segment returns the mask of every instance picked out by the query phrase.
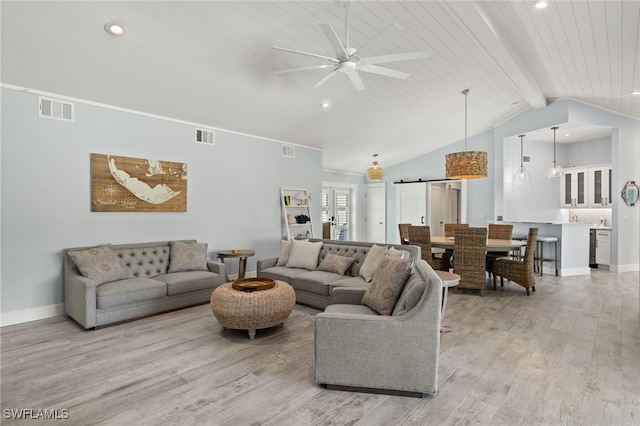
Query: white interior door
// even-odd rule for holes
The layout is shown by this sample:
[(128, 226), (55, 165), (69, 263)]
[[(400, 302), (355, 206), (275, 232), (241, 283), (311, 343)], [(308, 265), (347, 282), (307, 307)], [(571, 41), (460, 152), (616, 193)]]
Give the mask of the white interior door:
[(369, 184), (365, 185), (365, 224), (366, 234), (365, 241), (370, 242), (386, 242), (386, 186), (383, 182), (378, 184)]
[(429, 186), (430, 192), (429, 202), (430, 220), (429, 222), (430, 226), (430, 231), (432, 236), (444, 236), (444, 223), (449, 222), (449, 207), (450, 203), (448, 202), (445, 184), (432, 184)]
[(426, 225), (426, 189), (427, 191), (426, 183), (410, 183), (408, 184), (398, 184), (396, 189), (397, 199), (397, 212), (396, 216), (399, 223), (409, 223), (415, 225)]

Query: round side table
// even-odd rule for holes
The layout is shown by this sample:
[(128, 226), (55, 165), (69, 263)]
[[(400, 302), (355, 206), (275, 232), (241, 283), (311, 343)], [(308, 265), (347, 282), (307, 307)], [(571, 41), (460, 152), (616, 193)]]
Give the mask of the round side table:
[[(225, 258), (239, 258), (239, 271), (237, 279), (241, 279), (245, 278), (246, 266), (247, 257), (255, 256), (255, 251), (251, 250), (243, 250), (226, 250), (218, 251), (217, 254), (223, 264), (225, 263)], [(228, 274), (225, 268), (226, 278), (226, 282), (230, 281)]]
[[(460, 280), (460, 275), (451, 272), (443, 271), (435, 271), (438, 275), (442, 281), (443, 293), (442, 305), (441, 312), (441, 323), (444, 317), (446, 310), (447, 299), (448, 295), (448, 288), (457, 286)], [(441, 326), (441, 332), (448, 332), (452, 330), (446, 329)]]

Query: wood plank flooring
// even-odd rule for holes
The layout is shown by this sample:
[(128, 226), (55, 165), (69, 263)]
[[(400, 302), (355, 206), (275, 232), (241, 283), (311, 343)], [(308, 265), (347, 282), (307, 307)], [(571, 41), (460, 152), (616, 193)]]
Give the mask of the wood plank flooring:
[[(364, 393), (325, 390), (313, 383), (313, 319), (318, 310), (298, 305), (283, 327), (257, 331), (256, 340), (249, 340), (246, 331), (221, 330), (208, 304), (93, 331), (84, 331), (64, 317), (1, 328), (1, 424), (128, 425), (442, 425), (465, 424), (490, 425), (640, 425), (640, 350), (639, 273), (616, 274), (595, 269), (590, 276), (537, 278), (536, 292), (527, 298), (523, 288), (508, 282), (496, 292), (488, 288), (483, 298), (475, 290), (450, 294), (444, 324), (453, 330), (441, 335), (440, 384), (438, 395), (424, 399)], [(10, 409), (47, 409), (68, 410), (68, 420), (19, 420), (7, 418)]]

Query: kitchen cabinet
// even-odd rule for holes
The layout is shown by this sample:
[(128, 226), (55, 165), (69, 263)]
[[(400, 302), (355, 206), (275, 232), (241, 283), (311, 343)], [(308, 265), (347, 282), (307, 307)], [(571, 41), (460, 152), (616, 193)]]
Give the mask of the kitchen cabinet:
[(600, 265), (610, 265), (611, 259), (611, 230), (597, 229), (596, 232), (596, 263)]
[(610, 165), (603, 165), (605, 166), (589, 167), (587, 181), (588, 189), (588, 201), (589, 207), (610, 207), (612, 190), (611, 185), (611, 181), (612, 169)]
[(573, 168), (564, 171), (563, 173), (561, 191), (561, 203), (563, 207), (588, 207), (587, 190), (588, 171), (587, 168)]

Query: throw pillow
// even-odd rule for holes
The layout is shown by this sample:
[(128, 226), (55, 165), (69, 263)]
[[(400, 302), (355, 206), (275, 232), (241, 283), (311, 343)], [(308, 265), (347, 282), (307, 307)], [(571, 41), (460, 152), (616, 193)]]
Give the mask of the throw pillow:
[(375, 245), (371, 246), (365, 258), (359, 271), (359, 275), (367, 282), (371, 281), (380, 261), (386, 252), (388, 247), (384, 246), (380, 246), (373, 244)]
[(129, 278), (129, 275), (121, 260), (111, 248), (110, 244), (106, 245), (79, 251), (70, 251), (69, 254), (83, 276), (95, 281), (98, 284)]
[(319, 254), (322, 248), (322, 242), (312, 242), (301, 240), (293, 240), (289, 257), (286, 267), (291, 268), (300, 268), (310, 270), (317, 270)]
[(403, 250), (399, 250), (393, 247), (390, 247), (387, 251), (386, 255), (387, 254), (390, 257), (397, 259), (401, 259), (404, 258), (404, 254), (407, 252)]
[(355, 258), (337, 255), (332, 253), (328, 253), (324, 258), (318, 266), (316, 270), (336, 273), (343, 276), (353, 263), (355, 260)]
[(373, 277), (371, 285), (367, 290), (363, 296), (362, 303), (382, 315), (391, 315), (394, 307), (399, 297), (410, 274), (413, 263), (413, 259), (395, 259), (385, 256), (381, 261)]
[(284, 266), (288, 263), (292, 243), (290, 242), (292, 241), (282, 240), (281, 243), (280, 253), (277, 261), (276, 266)]
[(170, 260), (168, 272), (197, 271), (208, 271), (207, 262), (207, 243), (188, 243), (176, 241), (172, 241), (170, 244)]

